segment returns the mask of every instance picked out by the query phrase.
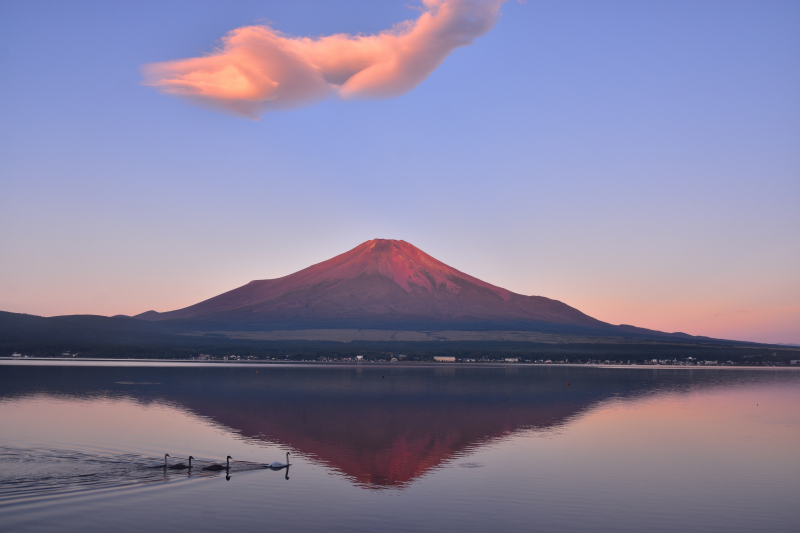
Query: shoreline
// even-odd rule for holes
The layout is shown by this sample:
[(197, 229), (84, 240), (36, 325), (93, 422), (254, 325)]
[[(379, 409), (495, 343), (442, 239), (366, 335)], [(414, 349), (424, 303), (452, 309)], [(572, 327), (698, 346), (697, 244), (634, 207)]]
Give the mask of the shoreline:
[(380, 361), (376, 362), (366, 361), (354, 362), (314, 361), (242, 361), (175, 359), (139, 359), (91, 358), (0, 357), (0, 366), (136, 366), (186, 366), (211, 367), (223, 366), (246, 367), (280, 366), (284, 367), (295, 366), (362, 367), (366, 366), (415, 367), (520, 367), (564, 367), (618, 369), (623, 368), (646, 369), (667, 369), (671, 370), (682, 369), (701, 369), (705, 370), (724, 369), (767, 369), (800, 370), (800, 365), (761, 365), (729, 364), (711, 365), (699, 364), (695, 365), (635, 364), (558, 363), (512, 362), (495, 361), (479, 362), (408, 361), (396, 362)]

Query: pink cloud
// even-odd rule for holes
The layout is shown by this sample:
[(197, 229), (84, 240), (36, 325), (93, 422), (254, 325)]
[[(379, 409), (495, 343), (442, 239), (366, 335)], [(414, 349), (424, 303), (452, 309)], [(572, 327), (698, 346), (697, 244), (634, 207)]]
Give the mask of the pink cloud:
[(473, 40), (489, 31), (497, 20), (502, 0), (424, 0), (420, 18), (395, 25), (392, 29), (369, 36), (338, 34), (316, 38), (287, 36), (267, 26), (247, 26), (232, 31), (223, 38), (220, 49), (208, 56), (148, 64), (143, 67), (145, 83), (165, 93), (182, 97), (226, 111), (257, 119), (264, 111), (297, 107), (332, 96), (343, 98), (392, 98), (410, 91), (430, 75), (455, 48), (471, 44)]

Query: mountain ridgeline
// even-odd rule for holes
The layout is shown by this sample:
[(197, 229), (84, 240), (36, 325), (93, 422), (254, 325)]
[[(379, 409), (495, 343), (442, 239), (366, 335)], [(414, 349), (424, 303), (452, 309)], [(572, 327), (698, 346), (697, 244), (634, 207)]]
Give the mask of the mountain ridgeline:
[(183, 309), (162, 313), (150, 311), (134, 317), (142, 320), (203, 322), (224, 328), (253, 329), (269, 328), (288, 329), (340, 328), (439, 329), (557, 329), (564, 326), (574, 328), (605, 329), (611, 326), (559, 301), (539, 296), (520, 295), (478, 279), (449, 266), (402, 240), (375, 239), (364, 243), (345, 253), (282, 278), (253, 281), (243, 286)]
[(0, 311), (0, 357), (16, 353), (44, 356), (80, 353), (84, 357), (183, 358), (203, 353), (218, 357), (233, 354), (272, 359), (335, 360), (358, 355), (380, 361), (392, 353), (401, 353), (420, 361), (443, 355), (465, 358), (492, 358), (515, 357), (546, 360), (623, 360), (684, 359), (731, 360), (749, 364), (787, 363), (800, 357), (800, 348), (721, 340), (605, 323), (559, 301), (540, 296), (526, 296), (503, 289), (448, 266), (405, 241), (377, 239), (368, 241), (345, 253), (282, 278), (256, 281), (185, 308), (161, 313), (150, 311), (133, 317), (84, 315), (41, 317)]

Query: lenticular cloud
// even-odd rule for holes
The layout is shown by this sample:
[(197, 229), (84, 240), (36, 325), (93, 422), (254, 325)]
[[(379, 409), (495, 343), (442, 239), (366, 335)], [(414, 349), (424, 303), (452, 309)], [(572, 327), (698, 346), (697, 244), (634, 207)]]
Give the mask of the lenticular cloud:
[(369, 36), (340, 34), (314, 38), (288, 36), (267, 26), (247, 26), (232, 31), (223, 38), (221, 47), (209, 56), (149, 64), (144, 67), (145, 83), (166, 93), (255, 119), (268, 110), (298, 107), (333, 95), (343, 98), (391, 98), (408, 92), (429, 76), (454, 49), (468, 44), (491, 29), (497, 18), (502, 0), (423, 0), (423, 11), (419, 18), (401, 23), (389, 30)]

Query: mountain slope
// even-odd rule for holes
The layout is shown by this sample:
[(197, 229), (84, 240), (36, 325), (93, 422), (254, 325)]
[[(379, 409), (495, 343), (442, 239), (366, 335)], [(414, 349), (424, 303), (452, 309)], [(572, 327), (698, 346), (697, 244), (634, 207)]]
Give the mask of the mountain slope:
[(171, 320), (206, 321), (229, 324), (266, 324), (283, 327), (304, 327), (324, 325), (342, 327), (373, 327), (390, 324), (395, 327), (404, 325), (475, 325), (494, 326), (542, 323), (546, 324), (600, 328), (609, 326), (559, 301), (539, 296), (524, 296), (490, 284), (448, 266), (405, 241), (376, 239), (364, 243), (345, 253), (282, 278), (253, 281), (241, 287), (183, 309), (164, 313), (146, 312), (135, 318), (152, 321)]

